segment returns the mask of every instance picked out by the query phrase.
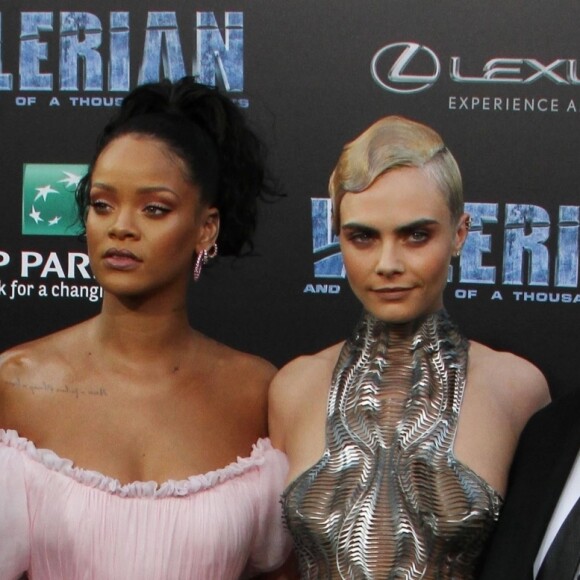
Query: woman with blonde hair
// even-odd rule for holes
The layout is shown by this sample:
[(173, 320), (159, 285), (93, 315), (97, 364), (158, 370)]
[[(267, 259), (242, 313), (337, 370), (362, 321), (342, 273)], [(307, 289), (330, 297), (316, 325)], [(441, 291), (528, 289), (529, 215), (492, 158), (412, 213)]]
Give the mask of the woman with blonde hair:
[(287, 453), (290, 464), (289, 482), (283, 501), (286, 521), (293, 537), (302, 578), (347, 579), (472, 579), (479, 554), (497, 519), (507, 484), (507, 475), (518, 437), (529, 416), (550, 399), (545, 379), (532, 364), (512, 354), (501, 353), (465, 338), (443, 307), (443, 294), (452, 257), (460, 254), (471, 224), (463, 209), (461, 177), (455, 159), (435, 131), (419, 123), (395, 116), (381, 119), (345, 147), (329, 182), (335, 223), (349, 284), (365, 310), (350, 338), (319, 353), (294, 360), (279, 372), (271, 387), (270, 430), (273, 442)]

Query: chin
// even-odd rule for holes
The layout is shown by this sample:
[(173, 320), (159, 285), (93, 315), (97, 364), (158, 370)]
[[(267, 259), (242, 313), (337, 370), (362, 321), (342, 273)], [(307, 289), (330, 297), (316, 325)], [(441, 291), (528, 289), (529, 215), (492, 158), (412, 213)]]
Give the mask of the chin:
[(406, 324), (424, 317), (433, 312), (439, 310), (426, 308), (422, 305), (399, 303), (400, 304), (393, 303), (391, 304), (364, 304), (365, 308), (378, 319), (389, 324)]
[(394, 324), (404, 324), (412, 321), (418, 317), (414, 312), (409, 310), (408, 308), (396, 307), (391, 306), (386, 308), (385, 307), (365, 308), (378, 319), (384, 322)]
[(102, 280), (97, 280), (103, 289), (103, 291), (113, 296), (120, 298), (124, 298), (137, 297), (147, 292), (147, 288), (145, 285), (137, 283), (137, 281), (128, 279), (113, 279), (105, 276), (100, 279)]

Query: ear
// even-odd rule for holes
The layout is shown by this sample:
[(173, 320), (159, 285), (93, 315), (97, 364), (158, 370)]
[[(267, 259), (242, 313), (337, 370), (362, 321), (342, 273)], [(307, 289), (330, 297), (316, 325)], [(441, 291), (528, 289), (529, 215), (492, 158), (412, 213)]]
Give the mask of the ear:
[(220, 218), (218, 209), (214, 207), (207, 207), (202, 210), (202, 214), (200, 217), (200, 229), (198, 239), (196, 246), (196, 253), (209, 249), (214, 243), (215, 245), (219, 233), (220, 225)]
[(454, 238), (453, 249), (454, 255), (458, 255), (460, 253), (465, 242), (471, 226), (471, 216), (465, 212), (459, 219), (457, 224), (455, 233)]

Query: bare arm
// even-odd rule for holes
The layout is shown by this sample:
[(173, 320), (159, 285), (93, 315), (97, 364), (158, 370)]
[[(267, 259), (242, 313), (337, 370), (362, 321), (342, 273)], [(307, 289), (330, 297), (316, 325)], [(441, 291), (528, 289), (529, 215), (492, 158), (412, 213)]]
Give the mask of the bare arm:
[(471, 343), (467, 385), (462, 405), (454, 448), (455, 455), (494, 487), (501, 495), (505, 494), (509, 469), (520, 434), (530, 416), (549, 401), (549, 393), (546, 381), (541, 372), (531, 363), (510, 353), (498, 352), (478, 343)]

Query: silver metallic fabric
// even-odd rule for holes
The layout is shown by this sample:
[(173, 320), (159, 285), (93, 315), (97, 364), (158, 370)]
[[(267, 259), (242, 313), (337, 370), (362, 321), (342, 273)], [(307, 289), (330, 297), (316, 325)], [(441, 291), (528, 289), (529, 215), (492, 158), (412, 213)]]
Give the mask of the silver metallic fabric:
[(290, 484), (283, 496), (285, 519), (294, 539), (302, 578), (340, 579), (471, 579), (476, 561), (499, 515), (501, 498), (486, 482), (454, 457), (453, 446), (466, 379), (468, 343), (443, 310), (409, 326), (388, 325), (365, 313), (350, 340), (345, 343), (334, 371), (329, 397), (326, 432), (327, 446), (322, 458)]

